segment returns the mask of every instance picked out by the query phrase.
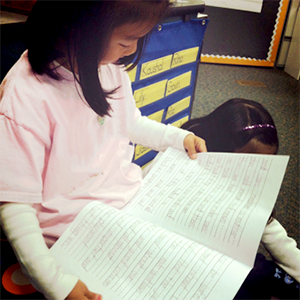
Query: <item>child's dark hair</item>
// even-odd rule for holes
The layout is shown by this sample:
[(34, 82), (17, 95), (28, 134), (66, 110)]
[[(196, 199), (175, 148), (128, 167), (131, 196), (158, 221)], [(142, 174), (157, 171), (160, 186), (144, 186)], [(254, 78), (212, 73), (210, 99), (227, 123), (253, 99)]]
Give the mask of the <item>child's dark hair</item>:
[[(141, 0), (127, 1), (123, 0), (95, 1), (88, 0), (82, 1), (46, 1), (38, 0), (28, 18), (26, 25), (26, 37), (25, 41), (28, 51), (28, 58), (34, 72), (38, 74), (45, 74), (59, 81), (60, 77), (52, 63), (55, 60), (61, 58), (66, 59), (73, 73), (75, 78), (80, 84), (84, 97), (92, 109), (98, 114), (102, 116), (109, 115), (110, 106), (106, 99), (114, 92), (112, 91), (104, 91), (99, 80), (98, 67), (101, 60), (104, 56), (107, 45), (114, 29), (127, 23), (146, 22), (154, 26), (165, 14), (169, 6), (169, 0)], [(145, 45), (146, 37), (139, 39), (136, 53), (132, 55), (119, 60), (116, 64), (123, 64), (126, 66), (133, 62), (133, 67), (137, 64)], [(67, 47), (67, 55), (57, 49), (57, 45), (63, 42)], [(74, 73), (76, 65), (78, 74)]]
[(218, 107), (207, 116), (197, 119), (193, 119), (182, 125), (182, 128), (189, 130), (205, 140), (208, 151), (221, 152), (234, 152), (257, 153), (264, 153), (264, 149), (272, 147), (274, 154), (277, 153), (279, 147), (277, 132), (274, 122), (271, 116), (265, 108), (260, 103), (250, 100), (235, 98), (227, 101)]

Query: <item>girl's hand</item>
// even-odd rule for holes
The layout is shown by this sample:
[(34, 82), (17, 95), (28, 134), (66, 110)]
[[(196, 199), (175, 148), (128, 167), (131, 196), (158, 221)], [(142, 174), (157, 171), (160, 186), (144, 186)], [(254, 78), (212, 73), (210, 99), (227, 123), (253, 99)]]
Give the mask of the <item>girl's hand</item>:
[(102, 296), (98, 294), (90, 292), (85, 284), (80, 280), (79, 279), (77, 283), (75, 286), (68, 296), (67, 296), (66, 300), (102, 300)]
[(192, 134), (190, 134), (186, 136), (184, 140), (184, 147), (188, 153), (189, 157), (192, 159), (196, 159), (197, 157), (197, 152), (207, 152), (206, 143), (205, 145), (205, 140)]

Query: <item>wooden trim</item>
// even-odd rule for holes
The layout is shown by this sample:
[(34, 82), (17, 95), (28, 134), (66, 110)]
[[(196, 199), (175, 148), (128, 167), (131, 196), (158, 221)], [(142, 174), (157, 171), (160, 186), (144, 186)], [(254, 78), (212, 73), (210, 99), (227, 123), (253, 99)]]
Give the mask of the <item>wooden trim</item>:
[(250, 59), (234, 57), (223, 57), (209, 56), (201, 55), (201, 63), (208, 63), (223, 64), (240, 65), (257, 66), (272, 67), (274, 66), (274, 62), (263, 60)]

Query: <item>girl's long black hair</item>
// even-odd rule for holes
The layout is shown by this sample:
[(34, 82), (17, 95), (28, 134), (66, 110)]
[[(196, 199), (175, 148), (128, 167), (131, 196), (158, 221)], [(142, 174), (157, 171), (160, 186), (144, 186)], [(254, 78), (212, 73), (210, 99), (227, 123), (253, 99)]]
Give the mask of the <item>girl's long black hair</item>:
[[(89, 0), (81, 1), (48, 1), (38, 0), (32, 10), (26, 22), (26, 33), (25, 41), (28, 51), (29, 61), (34, 72), (41, 75), (46, 74), (57, 81), (61, 79), (52, 62), (58, 59), (65, 59), (72, 71), (75, 79), (79, 82), (85, 99), (91, 108), (100, 116), (109, 115), (110, 106), (106, 99), (115, 91), (104, 91), (99, 80), (98, 68), (114, 29), (127, 23), (148, 22), (154, 26), (165, 14), (169, 6), (169, 0), (123, 0), (93, 1)], [(119, 60), (116, 64), (123, 64), (127, 66), (132, 63), (131, 69), (137, 64), (145, 46), (147, 36), (138, 41), (137, 53)], [(66, 44), (66, 51), (60, 51), (56, 45)], [(75, 65), (77, 70), (75, 73)]]
[[(190, 120), (181, 126), (186, 129), (205, 139), (208, 151), (221, 152), (237, 152), (251, 141), (257, 141), (265, 145), (271, 146), (275, 148), (276, 153), (279, 145), (277, 131), (273, 119), (267, 110), (258, 102), (250, 100), (238, 98), (234, 98), (227, 101), (218, 107), (208, 115), (204, 117)], [(260, 124), (268, 124), (274, 126), (272, 127), (255, 128), (250, 130), (243, 130), (245, 127)]]

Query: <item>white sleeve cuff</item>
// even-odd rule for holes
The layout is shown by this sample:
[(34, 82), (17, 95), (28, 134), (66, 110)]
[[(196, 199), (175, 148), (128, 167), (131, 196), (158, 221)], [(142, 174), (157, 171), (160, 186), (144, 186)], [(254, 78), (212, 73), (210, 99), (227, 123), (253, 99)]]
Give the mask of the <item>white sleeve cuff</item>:
[(270, 254), (275, 262), (291, 276), (300, 283), (300, 250), (297, 246), (295, 240), (287, 236), (287, 232), (275, 218), (272, 222), (267, 225), (264, 231), (261, 242), (266, 249)]
[(32, 285), (48, 299), (65, 299), (75, 286), (78, 280), (76, 276), (64, 273), (63, 269), (59, 266), (56, 260), (52, 255), (45, 243), (39, 223), (36, 214), (36, 210), (28, 204), (12, 203), (7, 203), (0, 206), (1, 224), (21, 266), (23, 272), (29, 279)]

